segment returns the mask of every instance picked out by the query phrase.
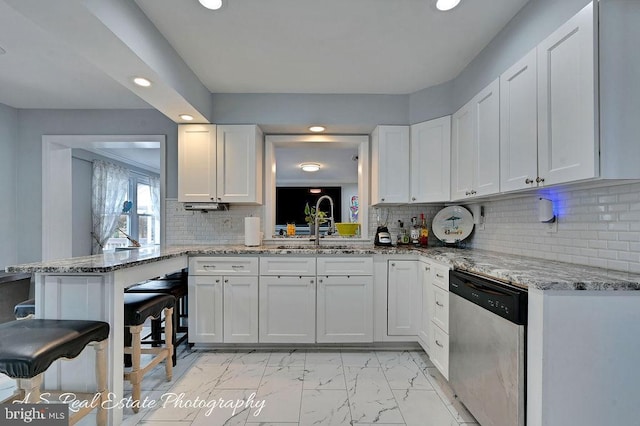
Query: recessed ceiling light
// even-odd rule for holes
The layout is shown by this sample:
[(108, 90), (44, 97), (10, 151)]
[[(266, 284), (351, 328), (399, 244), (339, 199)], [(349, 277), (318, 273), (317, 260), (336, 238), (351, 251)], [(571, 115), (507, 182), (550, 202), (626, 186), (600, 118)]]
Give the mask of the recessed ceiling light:
[(151, 86), (151, 81), (145, 78), (141, 77), (135, 77), (133, 80), (134, 83), (139, 86), (143, 87), (147, 87)]
[(188, 121), (192, 121), (194, 119), (193, 116), (192, 116), (188, 114), (180, 114), (179, 117), (183, 120)]
[(315, 125), (317, 126), (313, 126), (309, 127), (309, 131), (317, 133), (325, 131), (325, 127)]
[(437, 0), (436, 4), (436, 8), (441, 11), (447, 11), (452, 9), (456, 7), (460, 2), (460, 0)]
[(300, 164), (300, 167), (303, 171), (308, 172), (315, 172), (319, 170), (320, 169), (320, 165), (316, 163), (302, 163), (304, 164)]
[(213, 10), (217, 10), (221, 8), (222, 6), (222, 0), (199, 0), (200, 4), (206, 8), (209, 9)]

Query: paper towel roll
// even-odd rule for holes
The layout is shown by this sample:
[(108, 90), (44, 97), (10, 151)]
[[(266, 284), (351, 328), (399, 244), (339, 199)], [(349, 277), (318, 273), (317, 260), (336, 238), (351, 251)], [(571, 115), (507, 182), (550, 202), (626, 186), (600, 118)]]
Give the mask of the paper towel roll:
[(260, 226), (260, 217), (245, 217), (245, 246), (259, 246), (261, 243), (260, 233), (261, 235)]

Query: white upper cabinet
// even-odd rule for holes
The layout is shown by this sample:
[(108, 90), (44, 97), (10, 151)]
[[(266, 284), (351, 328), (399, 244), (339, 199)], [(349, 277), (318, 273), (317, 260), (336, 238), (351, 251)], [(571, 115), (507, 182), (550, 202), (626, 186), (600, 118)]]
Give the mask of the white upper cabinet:
[(262, 179), (263, 147), (262, 133), (256, 125), (180, 125), (178, 133), (178, 185), (179, 189), (178, 200), (182, 202), (220, 202), (244, 204), (262, 204)]
[(496, 79), (460, 109), (452, 117), (451, 168), (451, 199), (455, 200), (491, 194), (499, 192), (499, 122), (500, 117), (499, 104), (499, 80)]
[(511, 67), (500, 76), (500, 190), (505, 191), (516, 190), (536, 186), (536, 180), (538, 173), (537, 149), (538, 145), (537, 124), (537, 82), (536, 49), (534, 49), (523, 58)]
[(538, 168), (541, 182), (547, 185), (597, 177), (599, 172), (598, 142), (596, 138), (597, 121), (595, 113), (596, 109), (596, 81), (594, 74), (596, 63), (594, 21), (594, 4), (590, 3), (578, 13), (538, 45)]
[(409, 132), (409, 126), (377, 126), (372, 135), (371, 205), (390, 204), (406, 204), (409, 200), (409, 157), (410, 153)]
[(260, 129), (254, 125), (217, 125), (217, 197), (222, 202), (252, 204), (262, 204), (262, 191), (263, 135)]
[(410, 203), (419, 203), (449, 201), (450, 193), (450, 167), (451, 145), (451, 116), (436, 119), (412, 125), (410, 129)]
[(216, 125), (179, 125), (178, 130), (178, 201), (183, 202), (211, 202), (216, 201)]

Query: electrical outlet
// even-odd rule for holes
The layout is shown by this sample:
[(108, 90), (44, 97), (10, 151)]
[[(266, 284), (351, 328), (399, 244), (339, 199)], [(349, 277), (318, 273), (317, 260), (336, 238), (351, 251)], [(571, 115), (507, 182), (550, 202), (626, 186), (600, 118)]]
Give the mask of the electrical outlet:
[(556, 218), (553, 222), (545, 224), (546, 228), (546, 232), (550, 234), (553, 233), (557, 233), (558, 231), (558, 219)]

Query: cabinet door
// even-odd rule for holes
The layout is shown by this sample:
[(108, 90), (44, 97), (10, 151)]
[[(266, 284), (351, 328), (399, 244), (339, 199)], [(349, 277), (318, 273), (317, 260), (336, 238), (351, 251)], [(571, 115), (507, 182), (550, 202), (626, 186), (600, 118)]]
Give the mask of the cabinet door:
[(218, 343), (223, 341), (223, 297), (222, 292), (223, 280), (223, 276), (189, 276), (188, 281), (189, 303), (188, 305), (189, 343)]
[(537, 186), (536, 182), (537, 172), (537, 85), (536, 50), (534, 49), (500, 76), (500, 188), (503, 192)]
[(217, 195), (222, 202), (256, 204), (262, 204), (262, 133), (256, 125), (220, 125), (217, 129)]
[(474, 165), (474, 187), (471, 196), (477, 196), (499, 193), (499, 141), (500, 118), (499, 103), (499, 80), (498, 78), (476, 96), (473, 101), (475, 130)]
[(178, 202), (211, 202), (217, 200), (216, 189), (216, 125), (178, 125)]
[(418, 334), (420, 305), (421, 300), (420, 295), (420, 284), (418, 281), (418, 261), (398, 261), (390, 260), (388, 268), (388, 285), (387, 334), (391, 336), (415, 336)]
[(538, 45), (538, 157), (539, 177), (544, 180), (544, 184), (560, 183), (595, 177), (598, 173), (598, 145), (596, 137), (597, 120), (595, 105), (596, 81), (594, 77), (595, 61), (594, 6), (592, 2)]
[(474, 125), (473, 110), (471, 101), (452, 115), (451, 156), (451, 199), (455, 200), (469, 197), (473, 188), (474, 168)]
[(417, 124), (411, 126), (410, 151), (410, 203), (419, 203), (445, 201), (449, 201), (450, 187), (451, 128), (451, 116), (441, 118)]
[(431, 343), (430, 347), (431, 351), (429, 355), (431, 360), (436, 367), (447, 380), (449, 379), (449, 335), (442, 330), (434, 323), (431, 324)]
[(403, 204), (408, 202), (409, 198), (409, 126), (377, 126), (372, 135), (372, 204)]
[(318, 278), (317, 299), (317, 343), (330, 343), (373, 342), (373, 281), (372, 276), (331, 276)]
[(431, 310), (431, 306), (432, 292), (431, 288), (432, 282), (432, 274), (433, 272), (431, 264), (427, 262), (419, 262), (419, 275), (421, 295), (421, 301), (420, 322), (418, 332), (418, 338), (419, 342), (425, 351), (430, 355), (430, 331), (432, 315)]
[(223, 289), (224, 301), (224, 343), (253, 343), (258, 342), (258, 277), (232, 276), (225, 276)]
[(267, 343), (315, 343), (316, 315), (316, 276), (261, 276), (259, 284), (259, 341)]

